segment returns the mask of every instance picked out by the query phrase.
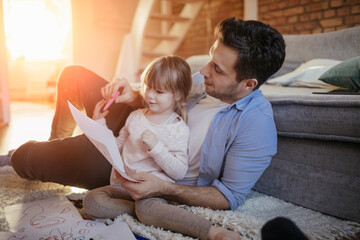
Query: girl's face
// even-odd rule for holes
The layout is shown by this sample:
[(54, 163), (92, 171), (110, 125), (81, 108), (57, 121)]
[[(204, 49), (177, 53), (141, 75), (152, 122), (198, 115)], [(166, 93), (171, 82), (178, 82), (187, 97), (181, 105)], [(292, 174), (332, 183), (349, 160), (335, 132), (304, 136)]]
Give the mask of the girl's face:
[(174, 111), (176, 102), (175, 95), (171, 92), (161, 89), (153, 89), (145, 85), (145, 100), (147, 103), (150, 111), (154, 113), (170, 113)]

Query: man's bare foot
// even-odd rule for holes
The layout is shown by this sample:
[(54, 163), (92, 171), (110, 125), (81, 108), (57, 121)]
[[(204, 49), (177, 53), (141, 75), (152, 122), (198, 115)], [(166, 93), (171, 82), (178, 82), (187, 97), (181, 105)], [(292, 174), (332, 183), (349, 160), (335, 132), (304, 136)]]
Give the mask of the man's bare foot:
[(209, 240), (239, 240), (241, 239), (239, 234), (235, 232), (227, 230), (227, 229), (220, 227), (211, 226), (208, 237)]

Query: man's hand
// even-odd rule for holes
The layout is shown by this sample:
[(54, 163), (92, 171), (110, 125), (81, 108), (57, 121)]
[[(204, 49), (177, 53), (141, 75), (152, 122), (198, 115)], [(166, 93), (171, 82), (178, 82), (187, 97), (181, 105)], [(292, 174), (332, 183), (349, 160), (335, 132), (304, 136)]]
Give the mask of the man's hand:
[(202, 187), (198, 186), (189, 186), (172, 183), (161, 179), (150, 173), (146, 173), (142, 172), (138, 173), (129, 173), (128, 176), (141, 182), (134, 182), (127, 180), (115, 171), (117, 179), (120, 183), (129, 193), (134, 200), (151, 197), (161, 197), (168, 200), (173, 201), (190, 206), (208, 207), (214, 210), (228, 210), (230, 207), (225, 197), (217, 188), (210, 186), (206, 186)]
[(117, 171), (115, 171), (117, 179), (120, 183), (129, 193), (134, 200), (157, 196), (161, 196), (164, 194), (165, 190), (170, 183), (161, 179), (150, 173), (141, 172), (139, 173), (128, 173), (128, 176), (140, 182), (134, 182), (127, 180), (120, 175)]
[(130, 104), (134, 102), (138, 97), (138, 92), (133, 89), (132, 88), (129, 82), (124, 78), (120, 78), (122, 79), (117, 79), (114, 81), (106, 85), (105, 87), (101, 88), (101, 93), (104, 99), (108, 100), (112, 97), (114, 97), (117, 91), (120, 91), (120, 95), (115, 99), (115, 103), (128, 103)]
[(106, 109), (103, 113), (102, 110), (103, 108), (106, 103), (106, 101), (107, 100), (103, 99), (99, 101), (96, 105), (94, 109), (93, 115), (92, 119), (95, 120), (97, 120), (101, 118), (103, 118), (110, 112), (107, 110)]
[(156, 146), (158, 142), (158, 138), (157, 137), (153, 132), (149, 130), (146, 130), (142, 133), (141, 138), (142, 141), (148, 149), (150, 151)]

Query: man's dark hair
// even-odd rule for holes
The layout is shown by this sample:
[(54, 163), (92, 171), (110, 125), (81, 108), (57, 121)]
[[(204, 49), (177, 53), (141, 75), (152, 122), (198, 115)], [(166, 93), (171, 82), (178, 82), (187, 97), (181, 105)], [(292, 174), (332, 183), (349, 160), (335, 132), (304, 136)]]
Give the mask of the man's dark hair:
[(260, 87), (267, 79), (280, 69), (283, 63), (285, 56), (285, 43), (281, 34), (275, 29), (268, 25), (258, 21), (243, 21), (234, 17), (230, 17), (222, 21), (215, 29), (215, 37), (224, 45), (237, 51), (238, 53), (238, 58), (234, 68), (236, 72), (236, 80), (239, 82), (244, 79), (255, 78), (258, 82), (256, 89)]

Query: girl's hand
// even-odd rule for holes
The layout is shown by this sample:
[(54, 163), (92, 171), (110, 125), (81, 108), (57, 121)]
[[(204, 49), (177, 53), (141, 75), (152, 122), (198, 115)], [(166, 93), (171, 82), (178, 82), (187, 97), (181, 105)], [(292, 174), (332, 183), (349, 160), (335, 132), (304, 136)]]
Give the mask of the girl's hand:
[(129, 82), (124, 78), (120, 78), (122, 79), (117, 79), (114, 81), (106, 85), (105, 87), (101, 88), (101, 93), (104, 99), (108, 100), (112, 97), (114, 97), (117, 91), (120, 91), (120, 95), (115, 99), (115, 103), (120, 103), (118, 102), (127, 103), (131, 103), (135, 101), (137, 97), (137, 93), (136, 95), (135, 92), (132, 88)]
[(158, 138), (157, 137), (153, 132), (149, 130), (145, 130), (142, 134), (141, 139), (142, 141), (148, 149), (150, 151), (156, 146), (158, 142)]
[(103, 99), (99, 101), (96, 105), (94, 109), (93, 115), (92, 119), (95, 120), (97, 120), (101, 118), (103, 118), (110, 112), (107, 110), (106, 109), (103, 113), (102, 110), (107, 101), (104, 99)]
[(126, 174), (132, 173), (136, 173), (136, 171), (135, 170), (131, 170), (131, 169), (127, 167), (128, 166), (124, 164), (124, 169)]

